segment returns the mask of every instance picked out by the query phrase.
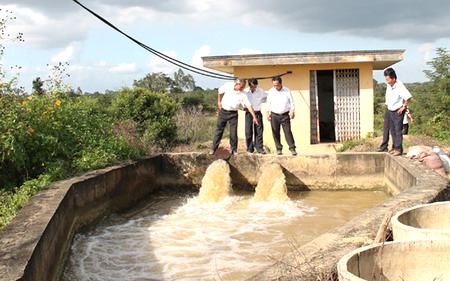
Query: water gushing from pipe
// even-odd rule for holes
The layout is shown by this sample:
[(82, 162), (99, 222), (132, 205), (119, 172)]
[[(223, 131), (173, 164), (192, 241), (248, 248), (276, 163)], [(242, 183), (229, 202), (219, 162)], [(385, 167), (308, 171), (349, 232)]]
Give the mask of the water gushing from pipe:
[(202, 185), (200, 189), (199, 195), (199, 199), (201, 203), (206, 203), (219, 202), (223, 200), (228, 196), (231, 189), (231, 184), (230, 169), (229, 164), (225, 161), (221, 159), (215, 161), (208, 167), (204, 176), (202, 180)]
[(261, 202), (265, 201), (274, 202), (282, 202), (288, 200), (286, 183), (285, 176), (283, 172), (282, 167), (277, 163), (272, 163), (267, 165), (262, 168), (262, 173), (255, 190), (254, 198), (254, 202)]

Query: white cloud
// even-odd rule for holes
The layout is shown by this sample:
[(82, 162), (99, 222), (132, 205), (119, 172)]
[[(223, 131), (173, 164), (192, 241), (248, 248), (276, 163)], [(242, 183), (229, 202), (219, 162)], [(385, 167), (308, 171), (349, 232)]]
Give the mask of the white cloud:
[(94, 65), (95, 66), (101, 67), (105, 67), (109, 64), (105, 61), (97, 61), (99, 62), (95, 62)]
[[(370, 2), (358, 0), (336, 1), (318, 0), (313, 2), (304, 0), (285, 0), (282, 4), (271, 0), (249, 0), (244, 2), (235, 0), (222, 1), (208, 0), (187, 1), (171, 0), (160, 1), (124, 0), (90, 0), (83, 3), (113, 23), (124, 23), (129, 24), (138, 22), (146, 24), (161, 23), (179, 23), (197, 26), (213, 23), (238, 21), (243, 24), (296, 30), (305, 33), (328, 34), (337, 34), (393, 40), (404, 39), (416, 42), (433, 42), (441, 38), (449, 38), (450, 30), (450, 19), (447, 12), (450, 8), (450, 1), (435, 0), (432, 5), (423, 5), (423, 1), (410, 0), (407, 6), (400, 2), (393, 2), (389, 9), (375, 1)], [(26, 41), (38, 47), (52, 47), (56, 48), (67, 45), (71, 42), (85, 40), (91, 28), (104, 24), (71, 1), (48, 0), (44, 1), (28, 0), (2, 0), (2, 8), (14, 10), (18, 18), (14, 26), (15, 31), (23, 32)]]
[[(159, 57), (154, 57), (150, 62), (148, 65), (150, 72), (155, 72), (153, 73), (161, 72), (167, 74), (171, 73), (178, 70), (179, 67), (172, 64), (166, 61)], [(170, 57), (174, 59), (176, 59), (177, 55), (176, 51), (171, 50), (173, 51), (162, 51), (161, 53)]]
[(151, 10), (140, 7), (130, 7), (128, 8), (115, 8), (111, 11), (114, 16), (117, 20), (118, 23), (128, 23), (126, 24), (134, 23), (140, 20), (142, 20), (147, 23), (151, 23), (155, 22), (164, 18), (162, 14), (158, 14)]
[(137, 71), (137, 67), (135, 63), (119, 63), (119, 64), (108, 69), (110, 70), (107, 71), (114, 73), (133, 73)]
[(81, 48), (79, 44), (72, 44), (68, 46), (67, 46), (64, 50), (50, 58), (50, 62), (54, 64), (54, 63), (63, 62), (70, 62), (74, 60), (75, 60), (78, 55)]
[(16, 5), (10, 5), (5, 8), (12, 11), (16, 19), (7, 22), (7, 26), (9, 34), (14, 34), (23, 33), (23, 37), (26, 45), (32, 46), (36, 48), (46, 49), (59, 48), (66, 46), (72, 42), (82, 41), (86, 38), (88, 30), (99, 23), (91, 17), (80, 21), (80, 12), (71, 13), (70, 16), (52, 15), (42, 13), (37, 10), (22, 6)]
[(212, 5), (214, 5), (214, 2), (216, 2), (216, 0), (213, 1), (209, 0), (195, 0), (197, 1), (192, 1), (191, 3), (198, 12), (205, 12), (210, 10)]
[[(302, 37), (307, 37), (307, 33), (330, 39), (329, 41), (317, 42), (318, 49), (333, 49), (340, 46), (340, 42), (331, 41), (337, 35), (351, 36), (356, 39), (361, 38), (375, 38), (381, 48), (390, 48), (407, 47), (412, 42), (415, 55), (426, 61), (431, 59), (435, 47), (430, 43), (417, 46), (427, 41), (439, 46), (439, 40), (445, 40), (444, 47), (448, 44), (450, 30), (449, 1), (437, 0), (431, 5), (423, 5), (423, 1), (410, 0), (408, 4), (393, 2), (389, 9), (379, 3), (356, 0), (340, 1), (326, 1), (286, 0), (281, 3), (271, 0), (226, 1), (206, 0), (187, 1), (173, 0), (157, 1), (127, 0), (81, 0), (81, 2), (123, 30), (138, 34), (153, 25), (160, 27), (170, 22), (171, 26), (184, 25), (181, 32), (199, 34), (203, 32), (204, 38), (193, 55), (182, 53), (191, 50), (193, 42), (183, 42), (175, 28), (166, 34), (152, 39), (175, 44), (178, 47), (157, 47), (177, 49), (179, 57), (192, 56), (192, 64), (198, 67), (204, 67), (201, 57), (211, 55), (212, 48), (222, 55), (228, 50), (233, 50), (234, 54), (258, 54), (262, 51), (243, 47), (263, 48), (265, 52), (274, 50), (281, 52), (297, 48), (291, 46)], [(179, 68), (156, 57), (145, 65), (147, 59), (130, 54), (127, 58), (108, 58), (107, 54), (99, 57), (99, 52), (89, 52), (88, 47), (78, 54), (77, 42), (92, 41), (93, 36), (99, 36), (97, 27), (101, 26), (102, 30), (101, 37), (107, 38), (119, 35), (72, 1), (50, 0), (43, 1), (29, 0), (2, 0), (1, 9), (13, 11), (17, 19), (7, 22), (8, 33), (15, 34), (23, 31), (25, 42), (20, 44), (14, 59), (5, 58), (5, 63), (23, 58), (21, 65), (29, 64), (29, 69), (22, 69), (28, 89), (36, 76), (46, 76), (35, 69), (36, 64), (44, 65), (49, 62), (73, 60), (71, 65), (84, 64), (86, 69), (70, 70), (71, 79), (75, 79), (80, 86), (100, 90), (113, 87), (121, 82), (128, 83), (149, 72), (163, 72), (167, 74)], [(264, 45), (247, 44), (245, 40), (235, 40), (220, 37), (225, 29), (235, 31), (236, 37), (247, 38), (248, 34), (239, 33), (243, 25), (256, 27), (251, 35), (255, 37), (266, 37), (270, 44)], [(284, 30), (297, 31), (289, 33), (291, 38), (280, 38), (277, 33)], [(370, 49), (373, 44), (369, 40), (366, 45), (361, 43), (357, 46)], [(136, 65), (128, 63), (116, 64), (122, 61), (135, 61)], [(176, 51), (164, 52), (177, 58)], [(210, 83), (215, 86), (216, 80), (205, 78)], [(302, 43), (294, 45), (301, 51), (303, 47)], [(403, 65), (412, 60), (408, 58)]]
[(204, 45), (199, 48), (200, 49), (195, 50), (194, 55), (192, 59), (192, 65), (196, 67), (203, 68), (203, 62), (202, 57), (211, 55), (211, 53), (212, 47), (209, 45)]
[(436, 48), (433, 43), (424, 43), (426, 44), (422, 44), (418, 49), (419, 51), (423, 53), (424, 59), (425, 63), (426, 62), (430, 61), (433, 57), (433, 54)]

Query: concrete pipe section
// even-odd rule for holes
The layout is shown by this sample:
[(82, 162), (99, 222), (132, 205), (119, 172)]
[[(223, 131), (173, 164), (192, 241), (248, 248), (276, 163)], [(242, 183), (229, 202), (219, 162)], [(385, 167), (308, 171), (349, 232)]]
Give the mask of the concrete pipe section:
[(424, 204), (403, 210), (398, 212), (391, 220), (393, 235), (395, 241), (402, 240), (436, 239), (445, 238), (450, 238), (450, 201), (443, 202), (439, 202), (428, 204)]
[(360, 248), (342, 257), (337, 266), (340, 281), (355, 280), (450, 280), (450, 239), (435, 240), (399, 241), (376, 244)]

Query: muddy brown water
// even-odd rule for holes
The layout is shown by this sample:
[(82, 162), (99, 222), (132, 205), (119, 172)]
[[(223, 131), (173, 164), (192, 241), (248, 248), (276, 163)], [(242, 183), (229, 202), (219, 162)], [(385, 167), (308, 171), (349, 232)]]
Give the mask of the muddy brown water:
[(253, 193), (246, 192), (232, 193), (222, 202), (203, 204), (199, 201), (198, 193), (174, 194), (159, 194), (124, 214), (109, 216), (92, 231), (76, 234), (71, 250), (71, 254), (62, 279), (69, 280), (245, 280), (272, 264), (297, 247), (338, 226), (385, 200), (389, 196), (382, 192), (372, 191), (307, 191), (303, 192), (288, 192), (289, 200), (285, 202), (253, 202)]

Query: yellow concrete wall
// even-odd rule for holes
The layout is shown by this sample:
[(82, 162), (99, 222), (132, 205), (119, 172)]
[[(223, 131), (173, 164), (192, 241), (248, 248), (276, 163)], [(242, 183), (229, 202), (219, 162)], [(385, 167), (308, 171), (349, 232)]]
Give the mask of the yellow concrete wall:
[[(358, 68), (360, 71), (361, 129), (361, 137), (365, 137), (369, 132), (373, 132), (373, 72), (372, 63), (346, 63), (344, 64), (321, 64), (299, 65), (258, 66), (253, 66), (235, 67), (234, 75), (238, 77), (260, 77), (271, 76), (289, 71), (294, 73), (282, 77), (283, 81), (283, 85), (291, 89), (296, 108), (296, 115), (291, 124), (296, 146), (300, 148), (311, 148), (310, 139), (310, 70), (322, 70), (345, 69)], [(263, 105), (262, 110), (264, 118), (264, 142), (274, 153), (275, 149), (270, 124), (266, 117), (265, 105)], [(244, 112), (239, 112), (238, 137), (244, 139), (245, 137), (245, 116)], [(259, 86), (267, 92), (272, 86), (272, 82), (270, 78), (263, 80), (259, 80)], [(287, 152), (288, 150), (283, 133), (282, 135), (283, 153)]]

